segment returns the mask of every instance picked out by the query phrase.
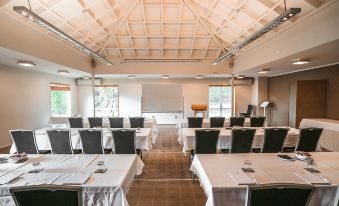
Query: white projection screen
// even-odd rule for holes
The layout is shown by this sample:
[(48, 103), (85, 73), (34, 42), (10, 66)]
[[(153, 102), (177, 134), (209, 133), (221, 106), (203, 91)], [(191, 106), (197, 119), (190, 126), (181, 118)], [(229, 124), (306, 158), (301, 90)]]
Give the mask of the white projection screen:
[(163, 84), (142, 84), (142, 112), (147, 113), (164, 113), (179, 112), (183, 112), (183, 104), (182, 85), (177, 85), (173, 84), (169, 85)]

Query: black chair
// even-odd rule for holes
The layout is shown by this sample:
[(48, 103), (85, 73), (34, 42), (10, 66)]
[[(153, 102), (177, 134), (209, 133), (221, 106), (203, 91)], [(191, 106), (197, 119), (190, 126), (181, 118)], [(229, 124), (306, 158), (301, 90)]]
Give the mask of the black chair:
[(136, 154), (136, 140), (135, 142), (136, 135), (136, 131), (134, 130), (121, 129), (119, 130), (112, 130), (112, 134), (114, 142), (114, 148), (115, 154)]
[(34, 132), (31, 130), (12, 130), (11, 129), (10, 134), (15, 145), (16, 149), (18, 153), (35, 154), (39, 154), (39, 152), (37, 148)]
[(143, 117), (131, 117), (129, 118), (130, 122), (130, 127), (133, 128), (144, 128), (144, 124), (145, 118)]
[(100, 128), (102, 127), (102, 123), (103, 121), (101, 117), (89, 117), (88, 119), (90, 127), (91, 128), (96, 128), (100, 127)]
[(224, 127), (225, 117), (211, 117), (210, 120), (210, 126), (211, 128), (220, 127)]
[(51, 146), (51, 150), (52, 154), (73, 154), (73, 152), (71, 140), (71, 134), (70, 130), (47, 130), (47, 132), (50, 142)]
[(188, 117), (188, 128), (202, 128), (203, 120), (203, 118), (199, 117)]
[(247, 112), (243, 113), (239, 113), (239, 115), (245, 117), (249, 117), (253, 115), (254, 107), (254, 105), (248, 105)]
[(80, 187), (60, 186), (40, 185), (38, 186), (33, 186), (15, 187), (10, 189), (10, 192), (13, 198), (16, 205), (17, 206), (61, 206), (59, 205), (66, 206), (82, 206), (82, 192)]
[(82, 130), (79, 130), (79, 132), (82, 144), (82, 150), (84, 154), (104, 154), (104, 151), (102, 143), (102, 130), (86, 129)]
[(243, 117), (230, 117), (230, 127), (239, 126), (237, 127), (242, 127), (244, 126), (245, 118)]
[(242, 128), (240, 129), (232, 129), (230, 154), (231, 153), (247, 153), (251, 152), (253, 140), (255, 135), (256, 129)]
[(113, 118), (109, 118), (110, 128), (124, 128), (124, 122), (123, 124), (124, 118), (120, 117), (115, 117)]
[(304, 128), (300, 129), (299, 139), (298, 143), (296, 147), (296, 151), (314, 152), (316, 149), (318, 142), (323, 131), (323, 129), (321, 128)]
[(306, 185), (280, 184), (278, 185), (270, 185), (250, 186), (248, 189), (248, 196), (246, 205), (251, 206), (288, 206), (286, 205), (293, 206), (307, 206), (310, 200), (314, 190), (314, 186)]
[(83, 128), (83, 121), (82, 117), (70, 117), (72, 118), (68, 118), (70, 126), (70, 128)]
[(261, 150), (262, 153), (273, 153), (282, 152), (285, 139), (287, 135), (289, 129), (287, 128), (265, 128), (264, 133), (264, 142), (263, 146)]
[(250, 117), (250, 127), (263, 127), (263, 125), (264, 127), (265, 117)]
[[(221, 130), (202, 129), (200, 130), (195, 130), (195, 148), (193, 154), (191, 151), (190, 162), (191, 163), (195, 154), (213, 154), (217, 153), (217, 147), (220, 131)], [(192, 181), (194, 181), (194, 175), (192, 172)]]

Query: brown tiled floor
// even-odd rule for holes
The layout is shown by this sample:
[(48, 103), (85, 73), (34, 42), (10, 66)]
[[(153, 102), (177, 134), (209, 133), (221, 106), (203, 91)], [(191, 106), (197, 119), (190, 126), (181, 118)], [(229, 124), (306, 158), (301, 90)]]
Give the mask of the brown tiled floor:
[(142, 175), (136, 180), (132, 184), (127, 196), (130, 206), (161, 206), (169, 206), (173, 205), (178, 206), (199, 206), (205, 205), (206, 199), (204, 192), (197, 181), (192, 185), (191, 174), (188, 169), (188, 156), (185, 156), (182, 151), (182, 146), (177, 143), (177, 131), (174, 126), (164, 125), (159, 127), (160, 132), (156, 143), (151, 152), (145, 152), (143, 155), (143, 161), (145, 165)]

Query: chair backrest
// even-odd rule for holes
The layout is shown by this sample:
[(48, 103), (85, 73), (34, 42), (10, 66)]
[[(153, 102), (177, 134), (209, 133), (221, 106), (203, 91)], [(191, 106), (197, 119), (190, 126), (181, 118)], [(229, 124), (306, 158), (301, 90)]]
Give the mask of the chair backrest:
[(71, 140), (71, 135), (70, 130), (47, 130), (47, 132), (50, 142), (51, 146), (51, 150), (52, 154), (73, 154), (73, 152)]
[(287, 128), (265, 128), (264, 131), (264, 143), (261, 152), (264, 153), (274, 153), (281, 152), (283, 149), (284, 142), (287, 135), (289, 129)]
[(198, 154), (215, 154), (217, 151), (217, 145), (219, 137), (220, 131), (221, 130), (202, 129), (200, 130), (195, 130), (195, 153)]
[(250, 127), (263, 127), (263, 125), (264, 127), (265, 117), (250, 117)]
[(240, 129), (232, 129), (231, 142), (231, 146), (230, 153), (247, 153), (251, 152), (253, 140), (255, 135), (256, 129), (242, 128)]
[(319, 140), (323, 130), (322, 128), (301, 128), (300, 131), (299, 140), (296, 149), (296, 151), (300, 151), (311, 152), (315, 151)]
[(248, 192), (247, 205), (250, 206), (285, 206), (289, 205), (298, 206), (307, 206), (312, 195), (315, 187), (308, 185), (289, 185), (270, 185), (252, 186), (248, 188)]
[(112, 130), (112, 134), (114, 142), (114, 153), (119, 154), (135, 154), (136, 152), (136, 144), (135, 140), (136, 136), (136, 131), (134, 130), (121, 129), (119, 130)]
[(37, 147), (34, 132), (31, 130), (13, 130), (9, 131), (16, 148), (18, 153), (34, 154), (38, 154), (39, 153)]
[(248, 105), (247, 112), (246, 111), (247, 115), (252, 115), (252, 114), (254, 110), (254, 105)]
[(224, 127), (225, 117), (211, 117), (210, 120), (210, 126), (211, 128), (218, 127)]
[(82, 150), (84, 154), (104, 154), (104, 152), (102, 142), (102, 130), (86, 129), (82, 130), (79, 130), (79, 132), (82, 144)]
[(203, 118), (199, 117), (188, 117), (188, 128), (202, 128), (203, 120)]
[(245, 118), (243, 117), (230, 117), (230, 127), (232, 127), (237, 126), (242, 127), (244, 126)]
[(68, 118), (70, 126), (70, 128), (83, 128), (83, 121), (82, 117), (70, 117), (72, 118)]
[(102, 127), (102, 125), (103, 119), (100, 117), (89, 117), (88, 119), (90, 127), (91, 128), (98, 127)]
[(38, 206), (61, 206), (59, 205), (66, 206), (82, 206), (82, 192), (80, 187), (58, 186), (43, 185), (41, 186), (35, 186), (15, 187), (10, 189), (10, 192), (15, 202), (16, 206), (27, 206), (31, 205)]
[(114, 118), (109, 118), (110, 128), (124, 128), (124, 122), (123, 124), (124, 118), (120, 117), (112, 117)]
[(145, 118), (143, 117), (131, 117), (129, 118), (130, 122), (130, 127), (133, 128), (144, 128), (144, 122)]

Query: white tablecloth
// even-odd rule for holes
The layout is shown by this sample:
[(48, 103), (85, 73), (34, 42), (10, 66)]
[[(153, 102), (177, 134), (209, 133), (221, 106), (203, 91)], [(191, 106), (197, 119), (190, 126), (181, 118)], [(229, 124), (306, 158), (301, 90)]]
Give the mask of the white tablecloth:
[(335, 151), (339, 152), (339, 120), (323, 119), (319, 119), (313, 118), (315, 119), (302, 119), (302, 120), (299, 127), (301, 128), (314, 127), (322, 128), (324, 129), (319, 141), (320, 146), (328, 150)]
[[(135, 175), (141, 174), (144, 165), (139, 156), (135, 155), (111, 155), (43, 155), (39, 157), (35, 156), (30, 156), (29, 161), (20, 164), (21, 166), (10, 173), (16, 172), (20, 174), (24, 173), (24, 175), (20, 178), (6, 185), (0, 185), (0, 205), (13, 206), (15, 205), (9, 191), (10, 187), (21, 186), (38, 185), (43, 184), (62, 185), (64, 180), (72, 174), (77, 174), (81, 173), (90, 174), (90, 178), (85, 184), (81, 185), (83, 192), (83, 205), (103, 205), (124, 206), (128, 206), (128, 205), (125, 195), (128, 191), (129, 186), (133, 180)], [(32, 174), (26, 173), (32, 170), (31, 161), (37, 161), (41, 163), (42, 172), (37, 174)], [(106, 173), (100, 174), (95, 173), (97, 161), (104, 161), (105, 165), (107, 169)], [(1, 164), (1, 170), (3, 171), (7, 169), (7, 165), (12, 163)], [(1, 158), (7, 155), (0, 155)]]
[[(51, 127), (64, 128), (69, 128), (69, 124), (68, 117), (50, 117), (49, 124)], [(152, 143), (155, 144), (159, 131), (158, 131), (156, 119), (153, 119), (145, 118), (144, 127), (147, 128), (151, 128), (152, 139)], [(107, 117), (104, 117), (103, 120), (103, 128), (110, 128), (110, 126), (109, 121)], [(90, 127), (89, 125), (88, 118), (87, 117), (83, 117), (84, 124), (84, 128), (88, 128)], [(130, 124), (129, 119), (124, 119), (124, 128), (130, 128)]]
[[(227, 206), (245, 206), (247, 194), (247, 186), (239, 185), (231, 178), (230, 173), (242, 172), (242, 168), (245, 160), (252, 160), (252, 167), (256, 172), (248, 175), (257, 180), (257, 184), (291, 183), (300, 184), (308, 184), (294, 173), (297, 171), (307, 172), (303, 169), (307, 164), (302, 161), (288, 161), (277, 159), (276, 154), (264, 153), (266, 154), (250, 153), (245, 154), (221, 154), (203, 155), (199, 154), (195, 155), (194, 159), (190, 168), (198, 177), (207, 197), (206, 206), (224, 206), (227, 201)], [(321, 171), (321, 175), (330, 181), (333, 185), (325, 186), (317, 186), (314, 194), (311, 199), (309, 206), (336, 206), (335, 202), (337, 201), (339, 195), (337, 191), (339, 183), (339, 153), (330, 153), (321, 152), (317, 153), (311, 153), (317, 163), (317, 169)]]
[[(183, 145), (183, 152), (190, 151), (188, 150), (193, 150), (195, 147), (195, 130), (197, 130), (197, 128), (183, 128), (178, 138), (179, 143)], [(219, 129), (220, 131), (218, 146), (217, 148), (220, 149), (230, 149), (231, 145), (231, 129), (219, 128), (208, 128), (211, 129)], [(285, 140), (284, 146), (294, 146), (297, 144), (298, 140), (299, 131), (298, 129), (290, 128), (290, 129)], [(252, 148), (260, 148), (263, 146), (264, 140), (264, 129), (260, 127), (261, 128), (256, 128), (256, 133), (253, 142)]]
[[(139, 149), (148, 151), (152, 149), (152, 137), (151, 128), (140, 128), (138, 131), (136, 128), (136, 148)], [(40, 129), (35, 131), (36, 140), (37, 146), (39, 150), (50, 150), (51, 148), (49, 139), (46, 130), (46, 128), (42, 129)], [(111, 131), (107, 128), (102, 128), (103, 132), (103, 145), (105, 149), (110, 149), (114, 148), (114, 142), (113, 140)], [(82, 149), (81, 139), (79, 134), (78, 129), (72, 128), (71, 133), (72, 145), (74, 149)], [(13, 143), (11, 148), (10, 153), (14, 153), (17, 151), (15, 146)]]
[[(188, 121), (187, 119), (188, 118), (179, 120), (176, 126), (179, 132), (182, 128), (188, 128)], [(203, 119), (203, 122), (202, 127), (205, 128), (209, 128), (210, 126), (210, 119)], [(251, 126), (250, 125), (250, 118), (245, 118), (244, 126), (247, 127)], [(225, 118), (224, 127), (229, 127), (230, 125), (230, 120), (229, 118)]]

